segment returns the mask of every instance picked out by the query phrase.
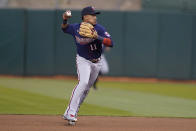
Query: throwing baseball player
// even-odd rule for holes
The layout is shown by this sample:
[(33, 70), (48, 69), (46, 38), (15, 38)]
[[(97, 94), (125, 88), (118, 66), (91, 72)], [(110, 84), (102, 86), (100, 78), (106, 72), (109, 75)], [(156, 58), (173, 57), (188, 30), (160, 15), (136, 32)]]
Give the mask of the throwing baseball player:
[(86, 7), (81, 11), (82, 22), (81, 23), (71, 24), (66, 23), (71, 16), (71, 11), (66, 11), (63, 15), (63, 22), (61, 26), (64, 33), (67, 33), (73, 36), (77, 50), (76, 60), (78, 79), (78, 85), (73, 89), (69, 104), (64, 114), (64, 119), (68, 120), (68, 124), (71, 125), (75, 125), (75, 124), (77, 120), (77, 114), (79, 110), (80, 106), (83, 102), (88, 93), (91, 86), (92, 86), (98, 75), (101, 67), (101, 62), (102, 44), (105, 46), (111, 47), (113, 46), (113, 42), (109, 34), (105, 29), (104, 27), (99, 24), (97, 24), (97, 19), (96, 15), (100, 14), (100, 12), (95, 11), (95, 9), (92, 6)]

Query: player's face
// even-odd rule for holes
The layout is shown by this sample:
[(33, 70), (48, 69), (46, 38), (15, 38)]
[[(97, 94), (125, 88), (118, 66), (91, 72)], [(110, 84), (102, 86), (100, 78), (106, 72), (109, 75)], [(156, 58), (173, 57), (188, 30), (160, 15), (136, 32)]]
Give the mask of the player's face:
[(96, 15), (85, 15), (84, 17), (84, 21), (92, 24), (92, 25), (96, 25), (97, 21), (97, 19)]

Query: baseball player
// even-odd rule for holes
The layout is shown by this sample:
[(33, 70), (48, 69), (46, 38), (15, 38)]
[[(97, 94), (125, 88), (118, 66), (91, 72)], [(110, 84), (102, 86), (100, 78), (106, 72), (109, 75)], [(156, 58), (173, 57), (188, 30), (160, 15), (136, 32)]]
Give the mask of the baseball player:
[(72, 35), (75, 41), (75, 44), (77, 49), (76, 62), (78, 78), (78, 85), (73, 89), (69, 104), (63, 116), (65, 120), (68, 120), (68, 124), (71, 125), (75, 125), (75, 124), (77, 120), (77, 114), (79, 110), (80, 106), (83, 102), (88, 93), (90, 88), (93, 84), (97, 77), (101, 67), (101, 61), (102, 45), (106, 46), (111, 47), (113, 46), (113, 42), (110, 36), (107, 32), (104, 27), (99, 24), (97, 24), (97, 18), (96, 16), (101, 13), (99, 12), (98, 12), (91, 6), (82, 9), (81, 13), (82, 21), (81, 23), (70, 24), (66, 23), (71, 16), (71, 11), (67, 11), (63, 13), (63, 22), (61, 26), (63, 32)]

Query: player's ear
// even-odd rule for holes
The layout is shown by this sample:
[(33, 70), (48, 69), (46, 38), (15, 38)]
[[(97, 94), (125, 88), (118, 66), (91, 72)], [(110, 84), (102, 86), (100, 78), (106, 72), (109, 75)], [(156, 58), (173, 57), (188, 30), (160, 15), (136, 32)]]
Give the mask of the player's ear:
[(85, 21), (87, 17), (86, 15), (84, 16), (83, 17), (83, 21)]

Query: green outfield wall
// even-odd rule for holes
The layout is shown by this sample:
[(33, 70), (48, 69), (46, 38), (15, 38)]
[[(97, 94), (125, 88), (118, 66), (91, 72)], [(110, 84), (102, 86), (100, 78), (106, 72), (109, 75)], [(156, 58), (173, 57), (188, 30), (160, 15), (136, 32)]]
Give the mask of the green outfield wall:
[(25, 35), (25, 11), (23, 10), (16, 10), (2, 9), (4, 10), (0, 10), (0, 18), (1, 16), (0, 23), (0, 74), (6, 74), (23, 75), (24, 73), (24, 66), (25, 62), (24, 59)]
[(55, 11), (45, 11), (28, 10), (26, 15), (27, 29), (26, 58), (26, 68), (25, 73), (29, 75), (51, 75), (55, 74), (54, 68), (55, 66), (55, 28), (54, 26), (56, 21), (55, 18)]
[[(137, 12), (102, 11), (102, 14), (98, 16), (98, 22), (106, 27), (106, 28), (111, 35), (115, 45), (109, 52), (105, 52), (110, 67), (110, 71), (108, 75), (113, 76), (147, 77), (178, 79), (196, 79), (196, 16), (192, 13), (174, 11), (170, 12), (141, 11)], [(0, 74), (23, 75), (76, 75), (76, 64), (75, 66), (76, 48), (72, 36), (63, 33), (60, 26), (62, 21), (62, 10), (41, 10), (7, 9), (0, 9)], [(68, 23), (77, 23), (81, 21), (80, 12), (76, 10), (71, 12), (73, 16)]]

